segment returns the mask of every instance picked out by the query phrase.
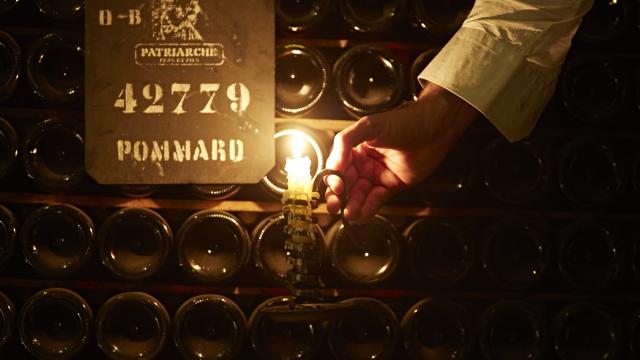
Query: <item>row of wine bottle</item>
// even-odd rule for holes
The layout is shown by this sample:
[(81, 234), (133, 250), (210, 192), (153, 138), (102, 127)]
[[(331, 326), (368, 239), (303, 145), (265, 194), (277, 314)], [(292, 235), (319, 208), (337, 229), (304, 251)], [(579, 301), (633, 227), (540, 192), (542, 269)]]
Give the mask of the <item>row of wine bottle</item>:
[[(276, 5), (276, 15), (278, 26), (292, 32), (303, 32), (316, 29), (325, 31), (329, 28), (335, 27), (338, 18), (351, 30), (350, 34), (365, 33), (378, 33), (390, 30), (394, 25), (410, 23), (415, 29), (426, 30), (426, 34), (436, 38), (448, 37), (459, 28), (474, 4), (473, 0), (454, 2), (443, 0), (388, 0), (363, 3), (356, 0), (277, 0)], [(624, 0), (610, 1), (598, 0), (583, 20), (583, 24), (577, 34), (578, 39), (588, 43), (601, 43), (614, 40), (633, 27), (634, 4), (632, 0)], [(41, 14), (56, 21), (69, 21), (81, 17), (84, 11), (84, 0), (53, 1), (49, 0), (30, 0)], [(25, 3), (29, 0), (5, 0), (0, 3), (0, 15), (9, 13), (21, 3)]]
[[(316, 30), (323, 32), (336, 27), (338, 22), (343, 22), (350, 31), (348, 35), (352, 36), (361, 33), (380, 33), (391, 31), (394, 25), (408, 23), (415, 29), (426, 31), (426, 34), (436, 39), (442, 39), (454, 33), (462, 24), (474, 4), (473, 0), (452, 2), (444, 0), (390, 0), (364, 3), (356, 0), (299, 0), (295, 1), (279, 0), (276, 6), (277, 21), (280, 28), (296, 33), (312, 32)], [(596, 0), (592, 9), (585, 17), (577, 35), (579, 41), (592, 44), (605, 43), (616, 39), (633, 28), (633, 13), (635, 4), (630, 0), (606, 1)]]
[(300, 0), (296, 1), (278, 0), (276, 4), (277, 23), (281, 28), (293, 32), (302, 32), (335, 26), (338, 19), (343, 22), (352, 33), (378, 33), (389, 31), (397, 25), (409, 23), (415, 28), (423, 31), (434, 38), (445, 38), (455, 32), (462, 24), (474, 4), (474, 0), (466, 0), (453, 3), (439, 0), (389, 0), (365, 3), (355, 0)]
[[(281, 42), (276, 51), (276, 112), (282, 116), (303, 116), (318, 108), (322, 112), (321, 99), (329, 94), (329, 84), (333, 84), (338, 100), (349, 114), (356, 118), (369, 114), (394, 108), (404, 101), (417, 99), (422, 89), (417, 78), (441, 49), (435, 47), (414, 56), (410, 67), (402, 60), (407, 56), (391, 50), (383, 45), (366, 43), (351, 47), (331, 63), (326, 59), (333, 59), (330, 49), (313, 47), (302, 42)], [(640, 83), (633, 83), (625, 62), (612, 57), (591, 57), (585, 55), (573, 57), (564, 68), (559, 95), (564, 107), (572, 117), (584, 123), (595, 124), (623, 122), (622, 118), (632, 113), (631, 100), (634, 93), (640, 91)], [(640, 102), (636, 101), (636, 107), (640, 110)]]
[[(592, 138), (578, 138), (561, 145), (544, 143), (533, 138), (512, 144), (501, 138), (496, 138), (485, 145), (479, 153), (469, 145), (461, 145), (452, 151), (439, 169), (424, 183), (415, 190), (424, 203), (442, 205), (458, 203), (468, 198), (477, 183), (481, 183), (495, 199), (504, 204), (513, 205), (551, 206), (566, 205), (553, 203), (552, 191), (558, 189), (570, 203), (583, 208), (599, 208), (622, 203), (628, 192), (640, 197), (640, 151), (635, 143), (611, 145), (607, 140)], [(79, 125), (70, 121), (47, 119), (36, 123), (26, 132), (21, 142), (16, 131), (9, 122), (0, 118), (0, 180), (8, 177), (20, 156), (25, 174), (42, 190), (53, 193), (66, 193), (78, 189), (87, 177), (84, 168), (84, 140)], [(312, 174), (316, 174), (324, 168), (327, 142), (312, 131), (301, 126), (287, 125), (278, 128), (275, 134), (276, 152), (276, 165), (262, 181), (262, 185), (273, 195), (280, 197), (286, 188), (285, 160), (289, 155), (289, 144), (292, 138), (302, 139), (303, 154), (311, 159)], [(240, 189), (237, 185), (191, 185), (188, 192), (202, 198), (223, 199), (232, 196)], [(132, 196), (147, 196), (153, 192), (154, 186), (126, 186), (118, 188), (120, 192)], [(549, 156), (553, 150), (558, 156)]]
[[(422, 89), (416, 78), (438, 52), (437, 48), (428, 50), (415, 56), (409, 70), (399, 54), (380, 44), (362, 44), (354, 46), (341, 54), (331, 67), (324, 53), (320, 49), (297, 42), (283, 42), (276, 49), (276, 112), (282, 116), (303, 116), (314, 110), (323, 111), (324, 104), (321, 100), (334, 90), (329, 86), (333, 83), (338, 101), (345, 110), (355, 118), (371, 113), (387, 110), (397, 106), (405, 100), (416, 99)], [(83, 96), (84, 54), (81, 44), (53, 33), (44, 36), (30, 44), (23, 60), (21, 48), (8, 33), (0, 31), (0, 61), (5, 69), (0, 76), (0, 102), (5, 102), (13, 96), (20, 78), (25, 77), (31, 90), (47, 103), (55, 105), (73, 101)], [(597, 59), (579, 58), (566, 67), (562, 83), (562, 102), (572, 116), (587, 123), (609, 123), (626, 115), (633, 92), (624, 67), (611, 59)]]
[(50, 19), (57, 21), (69, 21), (77, 19), (83, 15), (84, 11), (84, 0), (4, 0), (0, 2), (0, 15), (7, 13), (11, 15), (11, 11), (20, 6), (26, 6), (26, 3), (31, 2), (36, 7), (38, 12)]
[[(442, 220), (422, 218), (411, 223), (402, 234), (385, 217), (377, 216), (365, 225), (350, 227), (347, 232), (340, 221), (332, 225), (325, 236), (320, 226), (316, 226), (318, 247), (325, 249), (326, 256), (334, 271), (343, 281), (353, 284), (379, 284), (408, 269), (423, 287), (444, 288), (464, 285), (480, 265), (495, 284), (504, 288), (519, 290), (540, 286), (552, 271), (554, 261), (567, 282), (577, 289), (596, 290), (611, 288), (629, 271), (640, 282), (640, 246), (633, 228), (622, 236), (608, 225), (590, 221), (578, 221), (566, 224), (552, 236), (558, 239), (557, 247), (538, 224), (521, 219), (503, 219), (489, 224), (478, 239), (473, 238), (465, 227)], [(94, 240), (95, 229), (91, 218), (81, 210), (70, 205), (55, 204), (43, 206), (29, 213), (19, 229), (11, 211), (0, 205), (0, 264), (5, 264), (11, 259), (16, 243), (28, 265), (43, 277), (63, 277), (82, 271), (96, 251), (104, 267), (120, 278), (136, 280), (149, 278), (165, 267), (169, 256), (175, 256), (180, 267), (195, 279), (215, 283), (232, 279), (253, 260), (254, 267), (271, 283), (286, 283), (289, 265), (285, 248), (285, 216), (281, 213), (266, 217), (253, 230), (251, 236), (238, 218), (229, 213), (210, 210), (195, 213), (183, 221), (174, 239), (172, 228), (159, 213), (143, 208), (125, 208), (111, 214), (101, 225)]]
[(503, 300), (486, 307), (477, 320), (480, 326), (475, 326), (467, 308), (454, 301), (437, 298), (423, 299), (411, 307), (400, 321), (388, 305), (374, 298), (349, 298), (341, 302), (350, 306), (348, 315), (325, 322), (277, 323), (262, 311), (266, 308), (288, 304), (289, 297), (277, 297), (268, 299), (255, 308), (248, 321), (240, 307), (227, 297), (211, 294), (201, 295), (188, 299), (180, 306), (171, 320), (169, 313), (160, 301), (151, 295), (141, 292), (120, 293), (106, 300), (95, 315), (87, 301), (70, 289), (50, 288), (36, 293), (26, 300), (18, 313), (8, 297), (0, 292), (0, 348), (9, 341), (17, 321), (17, 337), (28, 353), (37, 359), (67, 359), (81, 354), (94, 333), (98, 346), (108, 359), (152, 359), (162, 355), (166, 343), (172, 341), (183, 359), (232, 359), (237, 357), (248, 341), (259, 359), (316, 359), (327, 349), (337, 359), (395, 359), (403, 351), (411, 360), (428, 359), (470, 359), (477, 342), (486, 360), (545, 359), (554, 350), (558, 359), (603, 359), (618, 360), (628, 353), (635, 358), (639, 355), (640, 310), (629, 314), (618, 309), (618, 317), (606, 306), (594, 303), (572, 303), (560, 309), (548, 327), (547, 312), (542, 306), (515, 300)]
[(545, 207), (564, 206), (557, 201), (556, 192), (560, 193), (570, 203), (581, 208), (596, 208), (611, 205), (621, 205), (624, 196), (628, 192), (640, 197), (638, 176), (640, 168), (640, 155), (634, 143), (629, 143), (629, 148), (625, 147), (623, 142), (613, 142), (593, 137), (578, 137), (565, 142), (545, 143), (539, 138), (531, 138), (514, 143), (509, 143), (501, 136), (490, 141), (479, 152), (471, 145), (460, 145), (451, 152), (434, 174), (417, 188), (423, 202), (439, 204), (449, 204), (461, 201), (468, 197), (476, 182), (481, 183), (494, 198), (505, 204), (516, 205), (540, 205)]
[[(416, 78), (437, 53), (439, 49), (432, 49), (420, 54), (415, 58), (408, 75), (404, 63), (398, 55), (384, 46), (375, 44), (362, 44), (354, 46), (342, 53), (334, 63), (332, 72), (327, 58), (320, 49), (297, 42), (286, 42), (279, 45), (276, 50), (276, 112), (283, 116), (302, 116), (321, 106), (321, 101), (329, 92), (329, 84), (335, 84), (335, 91), (344, 109), (355, 118), (371, 113), (388, 110), (399, 105), (407, 97), (416, 98), (422, 89)], [(410, 89), (407, 89), (407, 78), (412, 79)]]

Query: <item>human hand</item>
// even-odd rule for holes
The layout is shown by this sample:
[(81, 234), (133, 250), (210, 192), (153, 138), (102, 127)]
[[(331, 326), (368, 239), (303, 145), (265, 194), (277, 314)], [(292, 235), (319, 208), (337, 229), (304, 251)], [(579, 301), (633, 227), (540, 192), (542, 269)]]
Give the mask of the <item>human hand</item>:
[[(479, 114), (477, 110), (463, 100), (445, 89), (434, 84), (428, 84), (423, 90), (418, 100), (391, 111), (365, 116), (335, 136), (332, 151), (327, 161), (327, 168), (343, 172), (345, 177), (348, 193), (348, 199), (343, 216), (347, 221), (358, 224), (364, 223), (373, 216), (384, 203), (394, 194), (408, 187), (418, 184), (431, 174), (443, 160), (467, 128)], [(344, 191), (344, 183), (336, 176), (328, 176), (326, 180), (328, 187), (326, 193), (327, 209), (333, 214), (337, 213), (341, 206), (339, 195)]]

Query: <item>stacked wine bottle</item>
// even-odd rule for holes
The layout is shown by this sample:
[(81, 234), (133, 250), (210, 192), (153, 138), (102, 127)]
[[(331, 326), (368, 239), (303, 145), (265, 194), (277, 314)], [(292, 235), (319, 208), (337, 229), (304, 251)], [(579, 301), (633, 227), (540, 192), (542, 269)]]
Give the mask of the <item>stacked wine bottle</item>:
[(104, 357), (111, 359), (135, 358), (140, 359), (167, 358), (244, 358), (249, 355), (245, 348), (250, 344), (259, 359), (302, 357), (314, 359), (329, 356), (339, 359), (384, 358), (470, 358), (478, 351), (487, 359), (502, 358), (547, 358), (553, 353), (557, 359), (581, 358), (585, 355), (618, 359), (637, 355), (637, 345), (626, 344), (621, 339), (638, 337), (639, 309), (613, 308), (594, 302), (579, 302), (541, 306), (538, 302), (507, 300), (471, 306), (467, 303), (439, 298), (425, 298), (405, 309), (396, 303), (386, 304), (374, 298), (362, 297), (343, 299), (342, 303), (352, 305), (349, 316), (324, 323), (312, 322), (282, 323), (271, 320), (260, 310), (273, 306), (285, 304), (290, 300), (285, 296), (270, 298), (254, 306), (248, 319), (242, 306), (228, 297), (214, 294), (204, 294), (181, 300), (184, 296), (161, 297), (167, 305), (178, 301), (170, 313), (161, 300), (146, 292), (125, 292), (112, 294), (98, 301), (94, 293), (84, 297), (76, 292), (62, 288), (48, 288), (29, 295), (18, 307), (6, 294), (0, 293), (0, 345), (4, 346), (18, 340), (33, 358), (83, 358), (101, 355), (88, 345), (94, 341)]
[(263, 309), (289, 303), (283, 214), (280, 199), (286, 187), (285, 163), (292, 137), (302, 139), (304, 156), (310, 157), (312, 176), (323, 170), (336, 131), (362, 116), (391, 109), (419, 98), (422, 86), (418, 77), (472, 10), (473, 1), (419, 0), (275, 0), (276, 24), (276, 166), (257, 184), (122, 185), (105, 187), (94, 182), (84, 171), (84, 97), (83, 0), (0, 0), (0, 358), (69, 359), (461, 359), (637, 359), (640, 355), (640, 226), (635, 204), (640, 198), (640, 84), (638, 41), (638, 4), (630, 0), (597, 0), (578, 32), (553, 97), (531, 138), (511, 144), (484, 119), (477, 120), (438, 170), (423, 184), (398, 196), (367, 224), (346, 228), (340, 219), (317, 211), (316, 246), (322, 250), (322, 299), (351, 305), (348, 314), (326, 321), (276, 322)]

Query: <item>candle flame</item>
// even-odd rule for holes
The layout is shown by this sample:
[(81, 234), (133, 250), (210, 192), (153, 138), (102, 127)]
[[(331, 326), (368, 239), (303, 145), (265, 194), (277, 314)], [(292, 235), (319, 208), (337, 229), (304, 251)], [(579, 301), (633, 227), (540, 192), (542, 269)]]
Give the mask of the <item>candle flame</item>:
[(291, 146), (292, 154), (294, 158), (301, 158), (302, 156), (305, 145), (305, 143), (304, 139), (300, 136), (294, 135), (291, 140)]

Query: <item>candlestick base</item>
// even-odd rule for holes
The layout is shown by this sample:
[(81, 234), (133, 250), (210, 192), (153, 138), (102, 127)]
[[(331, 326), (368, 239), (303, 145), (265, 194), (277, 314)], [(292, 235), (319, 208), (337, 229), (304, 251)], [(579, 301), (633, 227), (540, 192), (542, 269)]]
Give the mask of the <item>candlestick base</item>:
[[(289, 236), (285, 243), (285, 249), (288, 261), (292, 267), (287, 273), (288, 283), (287, 287), (295, 297), (291, 299), (289, 305), (269, 307), (260, 310), (273, 321), (294, 323), (299, 322), (321, 322), (341, 317), (352, 305), (337, 303), (322, 303), (317, 301), (321, 298), (320, 288), (325, 287), (320, 277), (322, 260), (324, 249), (316, 243), (316, 225), (313, 217), (312, 210), (317, 207), (320, 196), (317, 191), (325, 175), (334, 175), (339, 177), (345, 182), (342, 173), (331, 170), (322, 170), (313, 180), (310, 193), (303, 191), (301, 186), (286, 190), (282, 199), (284, 207), (284, 213), (288, 223), (285, 227), (285, 233)], [(342, 196), (342, 214), (346, 203), (346, 189)]]
[(260, 311), (266, 315), (271, 321), (282, 323), (297, 323), (322, 322), (332, 320), (341, 317), (354, 306), (352, 304), (336, 303), (302, 303), (300, 304), (294, 304), (293, 307), (289, 305), (275, 306), (261, 309)]

